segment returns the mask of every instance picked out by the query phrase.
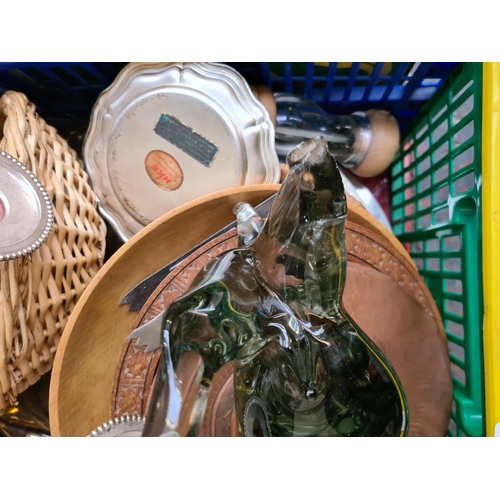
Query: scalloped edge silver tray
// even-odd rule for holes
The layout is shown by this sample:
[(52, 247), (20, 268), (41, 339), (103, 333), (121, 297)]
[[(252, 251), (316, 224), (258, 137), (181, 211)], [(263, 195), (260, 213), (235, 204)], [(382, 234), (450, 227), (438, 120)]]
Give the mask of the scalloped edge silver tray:
[[(222, 184), (220, 177), (213, 176), (213, 183), (196, 182), (190, 168), (195, 168), (184, 158), (183, 181), (187, 170), (189, 177), (181, 196), (180, 191), (173, 196), (149, 186), (145, 177), (146, 168), (134, 161), (133, 169), (116, 159), (116, 146), (123, 128), (128, 126), (123, 118), (139, 119), (134, 114), (134, 102), (138, 102), (138, 108), (143, 113), (142, 102), (157, 91), (157, 95), (166, 95), (166, 91), (184, 93), (192, 99), (191, 91), (197, 93), (195, 97), (202, 96), (205, 111), (217, 112), (234, 132), (236, 150), (240, 151), (242, 172), (228, 174), (233, 180), (242, 177), (244, 181), (236, 185), (278, 183), (280, 175), (279, 161), (274, 145), (274, 127), (265, 108), (254, 96), (247, 83), (237, 71), (226, 65), (218, 63), (130, 63), (120, 73), (112, 85), (101, 94), (93, 110), (83, 149), (84, 161), (98, 199), (100, 212), (105, 217), (122, 240), (126, 241), (155, 219), (144, 215), (151, 212), (151, 190), (157, 193), (159, 206), (166, 212), (199, 197), (232, 186)], [(116, 163), (123, 172), (123, 177), (128, 183), (134, 169), (138, 183), (131, 188), (128, 184), (129, 193), (140, 192), (132, 199), (120, 190), (118, 177)], [(143, 128), (149, 140), (159, 142), (149, 126)], [(171, 154), (172, 149), (182, 155), (182, 150), (178, 150), (170, 144), (166, 144), (166, 153)], [(168, 113), (167, 106), (158, 105), (159, 114)], [(149, 195), (144, 191), (141, 198), (139, 183), (147, 188)], [(193, 114), (193, 122), (204, 119)], [(145, 212), (140, 211), (143, 206), (149, 207)], [(206, 176), (205, 170), (197, 170)], [(111, 151), (112, 160), (108, 161)], [(115, 167), (111, 174), (112, 163)], [(192, 185), (193, 193), (189, 192)], [(145, 150), (150, 148), (141, 146)]]

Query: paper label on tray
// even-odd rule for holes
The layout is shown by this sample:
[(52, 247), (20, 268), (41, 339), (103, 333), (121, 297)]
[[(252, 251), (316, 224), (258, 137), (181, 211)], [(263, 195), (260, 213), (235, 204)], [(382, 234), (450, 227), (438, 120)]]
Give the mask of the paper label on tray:
[(158, 150), (153, 150), (146, 156), (145, 163), (146, 171), (153, 182), (159, 187), (165, 190), (172, 191), (177, 189), (182, 185), (183, 179), (183, 172), (175, 158), (166, 152)]
[(176, 117), (163, 113), (160, 117), (154, 129), (155, 133), (190, 156), (203, 165), (210, 168), (220, 148), (215, 145), (189, 127), (180, 122)]

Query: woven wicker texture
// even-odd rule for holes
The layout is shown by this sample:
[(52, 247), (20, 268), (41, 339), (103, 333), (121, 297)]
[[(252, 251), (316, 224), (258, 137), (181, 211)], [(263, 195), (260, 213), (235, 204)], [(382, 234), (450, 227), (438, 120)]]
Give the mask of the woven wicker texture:
[(41, 376), (51, 369), (55, 352), (69, 315), (88, 284), (102, 266), (105, 249), (106, 226), (98, 213), (96, 197), (89, 184), (88, 176), (76, 154), (58, 134), (55, 128), (48, 125), (36, 114), (35, 106), (21, 93), (8, 91), (0, 99), (0, 126), (3, 130), (0, 142), (0, 149), (15, 157), (30, 169), (43, 184), (54, 204), (55, 218), (53, 229), (47, 241), (37, 251), (25, 257), (0, 263), (0, 415), (10, 405), (15, 404), (17, 395), (38, 381)]

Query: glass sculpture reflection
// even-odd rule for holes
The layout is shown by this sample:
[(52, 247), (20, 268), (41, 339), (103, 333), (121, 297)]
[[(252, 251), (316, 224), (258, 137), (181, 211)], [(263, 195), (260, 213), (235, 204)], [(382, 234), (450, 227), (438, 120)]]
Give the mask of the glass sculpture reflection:
[(162, 355), (143, 436), (197, 436), (202, 421), (212, 378), (224, 364), (235, 360), (235, 408), (238, 434), (244, 436), (405, 436), (408, 428), (407, 406), (400, 382), (386, 359), (342, 309), (342, 296), (346, 273), (346, 254), (344, 232), (347, 211), (345, 194), (336, 162), (328, 151), (326, 141), (318, 138), (301, 144), (287, 156), (290, 171), (276, 197), (266, 221), (262, 221), (247, 203), (237, 206), (240, 247), (216, 257), (199, 274), (188, 292), (171, 305), (166, 314), (162, 329)]

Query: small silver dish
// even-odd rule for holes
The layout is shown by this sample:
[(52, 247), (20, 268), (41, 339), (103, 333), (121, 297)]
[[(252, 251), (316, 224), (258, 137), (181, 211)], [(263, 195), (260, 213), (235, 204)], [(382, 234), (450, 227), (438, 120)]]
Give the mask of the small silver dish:
[(115, 81), (99, 98), (93, 110), (83, 150), (85, 163), (100, 203), (100, 211), (124, 241), (163, 214), (185, 203), (205, 195), (225, 189), (243, 185), (278, 182), (280, 175), (279, 161), (274, 146), (274, 127), (264, 106), (255, 98), (243, 77), (229, 66), (213, 63), (131, 63), (124, 68)]
[(86, 437), (141, 437), (145, 422), (145, 417), (139, 416), (133, 416), (125, 415), (125, 416), (114, 418), (103, 424)]
[(0, 261), (15, 259), (31, 253), (41, 246), (47, 239), (52, 229), (54, 218), (53, 206), (49, 196), (39, 180), (20, 162), (15, 158), (0, 150)]

